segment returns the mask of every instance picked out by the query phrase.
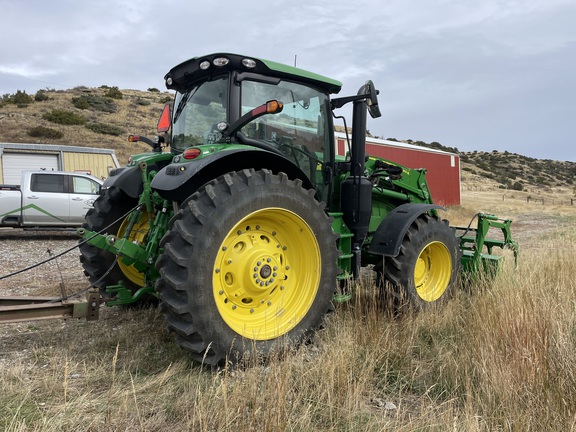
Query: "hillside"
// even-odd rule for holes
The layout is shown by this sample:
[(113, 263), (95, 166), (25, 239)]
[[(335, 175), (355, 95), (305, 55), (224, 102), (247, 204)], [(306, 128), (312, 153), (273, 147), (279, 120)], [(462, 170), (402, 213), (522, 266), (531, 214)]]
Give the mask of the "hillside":
[(483, 178), (495, 182), (496, 186), (503, 189), (524, 190), (531, 187), (535, 188), (550, 189), (556, 187), (573, 189), (576, 175), (576, 163), (565, 161), (556, 161), (547, 159), (541, 160), (506, 151), (502, 152), (495, 151), (489, 152), (480, 151), (466, 152), (461, 152), (457, 148), (444, 146), (437, 142), (428, 143), (421, 141), (406, 140), (402, 141), (390, 137), (389, 140), (401, 142), (458, 154), (460, 156), (463, 179), (478, 179)]
[[(130, 134), (138, 134), (153, 137), (156, 133), (155, 128), (163, 106), (171, 97), (170, 93), (152, 89), (148, 91), (120, 90), (115, 87), (103, 86), (99, 88), (80, 87), (65, 91), (45, 90), (32, 95), (21, 92), (11, 95), (4, 95), (0, 100), (0, 142), (64, 144), (114, 149), (121, 163), (125, 163), (131, 154), (148, 151), (148, 147), (143, 144), (129, 144), (126, 136)], [(493, 151), (460, 152), (457, 148), (446, 147), (437, 142), (427, 143), (422, 141), (404, 140), (404, 142), (459, 154), (462, 162), (462, 180), (464, 185), (486, 185), (486, 187), (520, 191), (555, 192), (557, 188), (564, 194), (572, 195), (576, 173), (576, 163), (536, 159), (513, 153)]]
[(156, 125), (162, 109), (166, 101), (171, 99), (171, 95), (166, 92), (153, 91), (121, 90), (104, 86), (99, 88), (90, 88), (80, 87), (65, 91), (45, 90), (29, 96), (22, 92), (11, 95), (4, 95), (0, 101), (0, 142), (60, 144), (114, 149), (120, 162), (126, 163), (130, 155), (148, 151), (149, 147), (144, 144), (127, 142), (128, 134), (137, 134), (152, 137), (156, 134)]

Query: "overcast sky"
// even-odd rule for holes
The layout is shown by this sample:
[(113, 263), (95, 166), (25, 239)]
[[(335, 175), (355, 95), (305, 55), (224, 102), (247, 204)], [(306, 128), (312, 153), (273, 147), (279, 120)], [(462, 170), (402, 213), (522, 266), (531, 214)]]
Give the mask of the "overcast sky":
[(153, 86), (164, 91), (163, 75), (173, 66), (189, 58), (214, 52), (234, 52), (294, 65), (343, 81), (342, 95), (354, 94), (367, 79), (373, 80), (380, 93), (381, 118), (369, 121), (368, 129), (376, 136), (436, 142), (465, 151), (507, 151), (537, 158), (576, 161), (576, 0), (306, 0), (245, 1), (141, 0), (0, 0), (2, 39), (0, 46), (0, 95), (23, 89), (31, 95), (39, 89), (67, 89), (81, 85), (96, 87), (103, 85), (145, 90)]

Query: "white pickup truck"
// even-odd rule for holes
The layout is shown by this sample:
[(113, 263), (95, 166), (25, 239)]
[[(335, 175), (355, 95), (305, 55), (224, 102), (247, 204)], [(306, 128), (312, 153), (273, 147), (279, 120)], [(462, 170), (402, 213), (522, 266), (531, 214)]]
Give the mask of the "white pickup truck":
[(23, 171), (20, 185), (0, 185), (0, 227), (35, 228), (68, 228), (81, 226), (84, 221), (86, 212), (91, 208), (95, 199), (99, 196), (102, 180), (88, 174), (54, 171)]

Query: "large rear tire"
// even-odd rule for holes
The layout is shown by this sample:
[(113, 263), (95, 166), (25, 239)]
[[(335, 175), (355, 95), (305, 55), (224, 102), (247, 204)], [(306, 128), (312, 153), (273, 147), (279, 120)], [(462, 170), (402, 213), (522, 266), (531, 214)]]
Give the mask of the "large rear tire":
[[(383, 276), (385, 280), (390, 283), (395, 294), (407, 299), (411, 305), (417, 309), (423, 309), (451, 298), (454, 294), (460, 263), (461, 253), (458, 242), (453, 229), (449, 227), (448, 221), (424, 214), (417, 218), (412, 224), (406, 233), (397, 256), (385, 259)], [(376, 266), (375, 270), (381, 275), (383, 266)]]
[(321, 204), (315, 200), (313, 191), (303, 189), (299, 180), (291, 181), (282, 173), (277, 175), (267, 171), (244, 170), (236, 173), (229, 173), (207, 184), (185, 201), (172, 221), (172, 227), (161, 243), (165, 253), (156, 261), (160, 276), (156, 286), (169, 328), (176, 333), (178, 343), (197, 361), (212, 366), (223, 365), (227, 360), (235, 363), (252, 354), (267, 356), (273, 350), (301, 342), (322, 323), (323, 317), (332, 307), (332, 298), (336, 288), (337, 262), (336, 236)]
[[(100, 289), (101, 295), (106, 296), (105, 288), (110, 285), (116, 285), (121, 279), (127, 288), (134, 293), (144, 285), (144, 275), (131, 265), (125, 265), (121, 259), (114, 265), (115, 255), (109, 252), (85, 243), (80, 246), (81, 255), (80, 259), (86, 275), (93, 284)], [(93, 208), (88, 211), (83, 228), (97, 232), (102, 230), (119, 238), (123, 237), (129, 222), (129, 217), (122, 217), (138, 204), (138, 200), (128, 196), (116, 187), (110, 187), (95, 202)], [(147, 213), (144, 213), (137, 224), (133, 228), (129, 237), (130, 241), (144, 243), (149, 229)], [(106, 274), (113, 264), (113, 268)]]

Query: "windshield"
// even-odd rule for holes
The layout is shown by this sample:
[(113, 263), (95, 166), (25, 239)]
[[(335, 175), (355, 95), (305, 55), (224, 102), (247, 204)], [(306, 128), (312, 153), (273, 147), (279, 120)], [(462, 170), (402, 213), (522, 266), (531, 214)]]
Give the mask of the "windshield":
[(183, 93), (177, 92), (174, 105), (172, 148), (177, 151), (182, 151), (188, 147), (196, 145), (213, 143), (219, 139), (220, 135), (216, 129), (216, 124), (227, 119), (226, 114), (228, 75), (226, 74), (209, 81), (203, 82), (190, 88)]
[(281, 147), (287, 145), (294, 145), (305, 146), (308, 151), (313, 152), (324, 151), (324, 136), (326, 116), (325, 112), (327, 95), (305, 86), (290, 82), (282, 81), (275, 85), (251, 81), (242, 81), (242, 104), (241, 115), (270, 100), (277, 100), (283, 103), (284, 107), (280, 114), (263, 116), (245, 126), (241, 131), (250, 138), (270, 141)]
[[(192, 146), (222, 142), (222, 133), (218, 131), (217, 124), (221, 122), (233, 122), (238, 119), (229, 117), (234, 114), (239, 117), (273, 99), (283, 103), (283, 110), (277, 114), (267, 114), (254, 119), (242, 127), (237, 136), (227, 137), (228, 142), (244, 142), (248, 144), (260, 141), (277, 149), (308, 176), (321, 195), (324, 187), (323, 162), (331, 159), (332, 146), (330, 101), (327, 94), (308, 86), (292, 82), (279, 80), (273, 83), (250, 78), (239, 79), (240, 87), (229, 87), (229, 74), (224, 74), (192, 86), (185, 91), (177, 93), (175, 98), (172, 131), (172, 151), (181, 152)], [(228, 100), (240, 101), (238, 106), (228, 107)], [(229, 90), (234, 92), (233, 97), (228, 94)]]
[(329, 119), (330, 108), (328, 95), (303, 85), (286, 81), (281, 81), (277, 84), (271, 84), (246, 80), (242, 84), (242, 100), (241, 115), (268, 101), (277, 100), (283, 103), (283, 110), (278, 114), (262, 116), (243, 127), (240, 131), (249, 138), (264, 141), (277, 147), (283, 154), (303, 171), (315, 185), (320, 196), (324, 195), (323, 161), (330, 160), (331, 142)]

